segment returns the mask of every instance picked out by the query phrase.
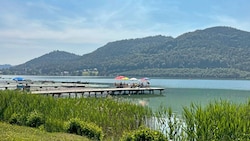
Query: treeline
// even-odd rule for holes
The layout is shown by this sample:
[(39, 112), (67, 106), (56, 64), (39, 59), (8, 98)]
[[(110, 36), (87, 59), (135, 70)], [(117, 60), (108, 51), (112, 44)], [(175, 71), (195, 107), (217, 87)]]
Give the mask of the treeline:
[(192, 69), (186, 68), (172, 68), (168, 69), (142, 69), (130, 71), (123, 72), (121, 73), (127, 76), (147, 76), (158, 77), (177, 78), (202, 78), (206, 79), (210, 78), (217, 79), (215, 78), (226, 79), (250, 79), (250, 72), (246, 71), (242, 71), (238, 69), (222, 68), (204, 69), (196, 68)]

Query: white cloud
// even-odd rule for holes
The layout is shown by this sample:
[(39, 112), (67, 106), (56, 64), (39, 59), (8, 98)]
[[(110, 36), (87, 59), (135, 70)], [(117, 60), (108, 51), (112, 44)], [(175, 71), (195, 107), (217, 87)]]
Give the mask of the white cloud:
[[(52, 50), (61, 50), (70, 51), (77, 54), (82, 54), (87, 53), (111, 41), (157, 35), (177, 36), (183, 33), (212, 26), (222, 25), (235, 27), (244, 30), (250, 31), (250, 22), (248, 18), (242, 18), (240, 19), (226, 13), (228, 12), (220, 9), (224, 5), (214, 6), (215, 2), (205, 8), (211, 11), (196, 9), (189, 9), (195, 7), (199, 7), (202, 5), (196, 5), (188, 2), (178, 1), (171, 2), (165, 1), (148, 1), (140, 0), (136, 1), (132, 0), (121, 1), (111, 1), (101, 2), (97, 1), (91, 2), (83, 2), (76, 1), (68, 3), (75, 5), (74, 9), (68, 7), (64, 0), (59, 2), (51, 1), (32, 1), (26, 2), (13, 0), (10, 2), (6, 0), (4, 5), (12, 5), (12, 7), (5, 6), (0, 9), (0, 43), (1, 49), (11, 49), (13, 53), (16, 49), (22, 49), (27, 51), (34, 50), (34, 54), (39, 55), (35, 50), (39, 50), (39, 54), (45, 52)], [(91, 3), (91, 7), (87, 6)], [(188, 4), (187, 6), (183, 4)]]

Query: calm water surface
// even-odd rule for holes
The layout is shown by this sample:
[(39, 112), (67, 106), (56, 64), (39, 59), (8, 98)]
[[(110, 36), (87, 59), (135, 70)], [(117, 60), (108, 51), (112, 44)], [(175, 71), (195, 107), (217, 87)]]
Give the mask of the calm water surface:
[[(208, 104), (210, 101), (219, 100), (226, 100), (230, 101), (234, 103), (243, 103), (247, 102), (250, 98), (250, 80), (202, 80), (180, 79), (168, 79), (152, 78), (150, 80), (151, 86), (160, 87), (166, 88), (162, 95), (157, 94), (152, 96), (153, 95), (145, 95), (123, 96), (137, 102), (142, 100), (147, 102), (148, 106), (155, 110), (161, 105), (166, 106), (170, 106), (176, 113), (181, 113), (183, 106), (189, 106), (192, 102), (204, 105)], [(21, 76), (26, 79), (37, 80), (42, 80), (65, 81), (69, 81), (67, 82), (76, 81), (96, 83), (104, 83), (112, 85), (114, 83), (118, 81), (113, 78), (107, 77), (94, 77), (72, 76)], [(10, 79), (17, 76), (2, 76), (3, 78)], [(124, 82), (129, 82), (128, 80)]]

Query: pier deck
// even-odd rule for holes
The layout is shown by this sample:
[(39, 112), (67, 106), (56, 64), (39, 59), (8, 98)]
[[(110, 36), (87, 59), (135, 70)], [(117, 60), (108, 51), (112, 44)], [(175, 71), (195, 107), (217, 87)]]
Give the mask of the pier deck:
[(161, 95), (163, 90), (164, 92), (164, 88), (150, 87), (146, 87), (144, 88), (71, 88), (65, 89), (51, 90), (35, 91), (31, 91), (31, 94), (51, 95), (53, 96), (57, 95), (59, 97), (63, 94), (69, 94), (69, 96), (72, 94), (79, 95), (79, 94), (83, 96), (87, 94), (89, 96), (93, 96), (102, 95), (100, 96), (109, 95), (125, 95), (142, 94), (154, 94), (154, 91), (159, 91), (159, 92)]

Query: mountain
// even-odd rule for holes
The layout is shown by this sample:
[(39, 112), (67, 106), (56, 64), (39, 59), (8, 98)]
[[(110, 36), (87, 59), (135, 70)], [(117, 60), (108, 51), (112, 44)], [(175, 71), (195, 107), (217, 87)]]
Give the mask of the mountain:
[[(63, 62), (62, 60), (60, 65), (53, 65), (53, 58), (51, 58), (46, 61), (36, 62), (36, 59), (30, 61), (20, 66), (18, 70), (16, 66), (10, 69), (11, 72), (16, 69), (16, 73), (25, 66), (30, 69), (30, 72), (34, 71), (39, 68), (40, 72), (36, 74), (58, 74), (59, 71), (67, 71), (71, 74), (74, 74), (85, 69), (91, 69), (95, 68), (99, 71), (99, 75), (115, 75), (120, 74), (132, 76), (146, 76), (175, 77), (209, 78), (250, 78), (250, 33), (248, 32), (229, 27), (218, 26), (196, 31), (185, 33), (175, 38), (171, 37), (161, 36), (161, 35), (135, 39), (129, 39), (107, 43), (105, 46), (99, 48), (94, 52), (80, 56), (75, 56), (70, 59), (66, 58)], [(51, 69), (44, 71), (45, 67), (45, 66)], [(41, 56), (41, 60), (46, 56)]]
[(11, 68), (10, 71), (15, 72), (15, 74), (20, 74), (18, 73), (25, 74), (45, 74), (56, 75), (60, 75), (57, 73), (62, 71), (60, 70), (64, 70), (66, 71), (64, 66), (66, 65), (64, 64), (70, 63), (80, 57), (81, 56), (77, 55), (63, 51), (54, 51), (40, 57), (33, 59), (25, 63)]

